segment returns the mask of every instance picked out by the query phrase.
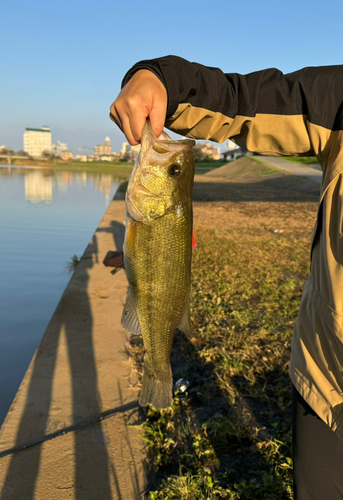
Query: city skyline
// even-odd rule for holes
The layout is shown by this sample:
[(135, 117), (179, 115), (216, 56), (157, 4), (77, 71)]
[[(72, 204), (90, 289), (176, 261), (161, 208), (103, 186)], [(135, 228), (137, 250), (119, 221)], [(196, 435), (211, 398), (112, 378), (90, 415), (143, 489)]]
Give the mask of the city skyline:
[[(187, 6), (188, 15), (180, 15), (184, 10), (184, 3), (175, 0), (172, 8), (153, 1), (148, 6), (135, 0), (129, 4), (102, 0), (95, 4), (89, 0), (80, 3), (76, 0), (52, 2), (15, 0), (6, 2), (2, 10), (3, 26), (0, 35), (0, 41), (5, 48), (2, 64), (4, 69), (1, 82), (1, 96), (0, 143), (17, 150), (22, 149), (22, 131), (27, 127), (38, 128), (47, 122), (53, 131), (54, 139), (68, 144), (71, 151), (76, 154), (81, 146), (93, 147), (103, 141), (104, 137), (110, 137), (114, 149), (118, 151), (125, 137), (109, 118), (109, 108), (119, 92), (124, 74), (136, 61), (172, 54), (210, 66), (219, 67), (226, 72), (248, 73), (270, 67), (276, 67), (286, 73), (307, 66), (340, 64), (342, 40), (340, 25), (343, 3), (336, 1), (328, 1), (324, 10), (318, 0), (298, 2), (290, 0), (286, 7), (270, 0), (258, 2), (247, 1), (244, 9), (233, 9), (234, 5), (221, 0), (212, 5), (191, 1)], [(104, 29), (110, 19), (116, 19), (115, 28)], [(308, 36), (309, 29), (315, 31), (316, 36)]]
[[(107, 161), (115, 161), (125, 158), (125, 155), (129, 154), (125, 161), (135, 161), (136, 157), (140, 150), (140, 145), (132, 146), (127, 142), (123, 141), (119, 150), (112, 148), (111, 141), (108, 136), (104, 139), (104, 144), (98, 144), (93, 147), (83, 146), (79, 147), (76, 154), (72, 152), (67, 143), (63, 143), (58, 139), (54, 145), (52, 141), (52, 132), (49, 126), (43, 126), (39, 128), (26, 127), (23, 136), (23, 147), (16, 151), (9, 146), (0, 143), (0, 153), (9, 154), (9, 150), (20, 154), (24, 152), (29, 156), (36, 158), (42, 157), (46, 153), (50, 153), (54, 156), (61, 157), (65, 160), (70, 159), (78, 159), (85, 162), (87, 157), (89, 161), (98, 161), (105, 156)], [(226, 140), (224, 143), (220, 144), (207, 140), (197, 140), (196, 143), (203, 146), (204, 150), (213, 150), (213, 159), (219, 159), (219, 155), (224, 151), (228, 149), (237, 148), (238, 146), (230, 140)], [(181, 138), (177, 134), (170, 134), (175, 136), (176, 140)]]

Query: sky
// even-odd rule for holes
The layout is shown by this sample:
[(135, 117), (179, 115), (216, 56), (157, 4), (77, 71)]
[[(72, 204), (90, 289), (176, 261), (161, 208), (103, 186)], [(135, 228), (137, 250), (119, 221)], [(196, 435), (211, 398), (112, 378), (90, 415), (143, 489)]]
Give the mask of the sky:
[(269, 0), (234, 2), (230, 1), (176, 0), (169, 2), (157, 1), (67, 0), (2, 0), (0, 43), (1, 50), (0, 77), (0, 143), (17, 151), (23, 148), (23, 135), (25, 127), (40, 128), (43, 124), (51, 127), (53, 142), (66, 142), (74, 154), (84, 153), (88, 155), (97, 144), (103, 144), (105, 137), (109, 135), (114, 150), (119, 150), (125, 137), (109, 118), (109, 107), (119, 93), (122, 79), (128, 69), (137, 61), (172, 54), (213, 67), (219, 67), (225, 72), (246, 73), (271, 67), (275, 67), (286, 73), (308, 66), (342, 64), (343, 31), (341, 27), (343, 15), (343, 0), (312, 1), (290, 0), (283, 2)]

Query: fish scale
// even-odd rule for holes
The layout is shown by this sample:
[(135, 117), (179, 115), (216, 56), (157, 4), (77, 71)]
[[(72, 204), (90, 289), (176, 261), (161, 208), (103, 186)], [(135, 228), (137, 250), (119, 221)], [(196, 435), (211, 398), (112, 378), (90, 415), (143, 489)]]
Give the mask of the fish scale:
[[(191, 148), (195, 141), (173, 141), (164, 133), (162, 141), (156, 139), (148, 122), (143, 132), (142, 149), (129, 184), (126, 199), (128, 211), (124, 247), (124, 260), (129, 286), (128, 295), (123, 314), (122, 325), (132, 333), (142, 333), (145, 349), (144, 370), (140, 400), (141, 405), (151, 404), (157, 408), (166, 408), (172, 404), (172, 375), (170, 361), (171, 349), (177, 327), (190, 334), (189, 315), (189, 305), (192, 239), (192, 191), (194, 172), (194, 161)], [(173, 178), (175, 165), (179, 167), (178, 178)]]

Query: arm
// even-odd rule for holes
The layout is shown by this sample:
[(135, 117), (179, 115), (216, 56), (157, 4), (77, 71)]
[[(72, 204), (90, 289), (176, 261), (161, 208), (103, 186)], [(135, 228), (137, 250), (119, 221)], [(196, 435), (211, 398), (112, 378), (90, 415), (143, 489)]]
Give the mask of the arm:
[(167, 91), (168, 102), (166, 108), (166, 127), (185, 136), (201, 139), (211, 139), (218, 142), (222, 142), (229, 138), (247, 149), (264, 154), (281, 155), (322, 155), (331, 133), (343, 129), (343, 66), (308, 68), (286, 75), (275, 69), (269, 69), (245, 75), (233, 74), (225, 74), (219, 69), (206, 67), (196, 63), (191, 63), (173, 55), (136, 64), (124, 77), (123, 85), (129, 84), (133, 76), (138, 75), (143, 70), (149, 70)]

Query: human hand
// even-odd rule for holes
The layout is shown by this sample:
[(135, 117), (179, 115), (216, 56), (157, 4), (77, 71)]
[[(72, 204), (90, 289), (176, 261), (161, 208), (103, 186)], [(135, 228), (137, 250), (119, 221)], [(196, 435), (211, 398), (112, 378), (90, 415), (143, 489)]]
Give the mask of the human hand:
[(128, 141), (132, 145), (138, 145), (141, 141), (142, 133), (144, 125), (149, 116), (152, 128), (157, 137), (162, 133), (166, 118), (167, 104), (168, 99), (166, 89), (157, 76), (151, 71), (143, 69), (136, 72), (122, 90), (110, 108), (110, 116), (124, 133)]

